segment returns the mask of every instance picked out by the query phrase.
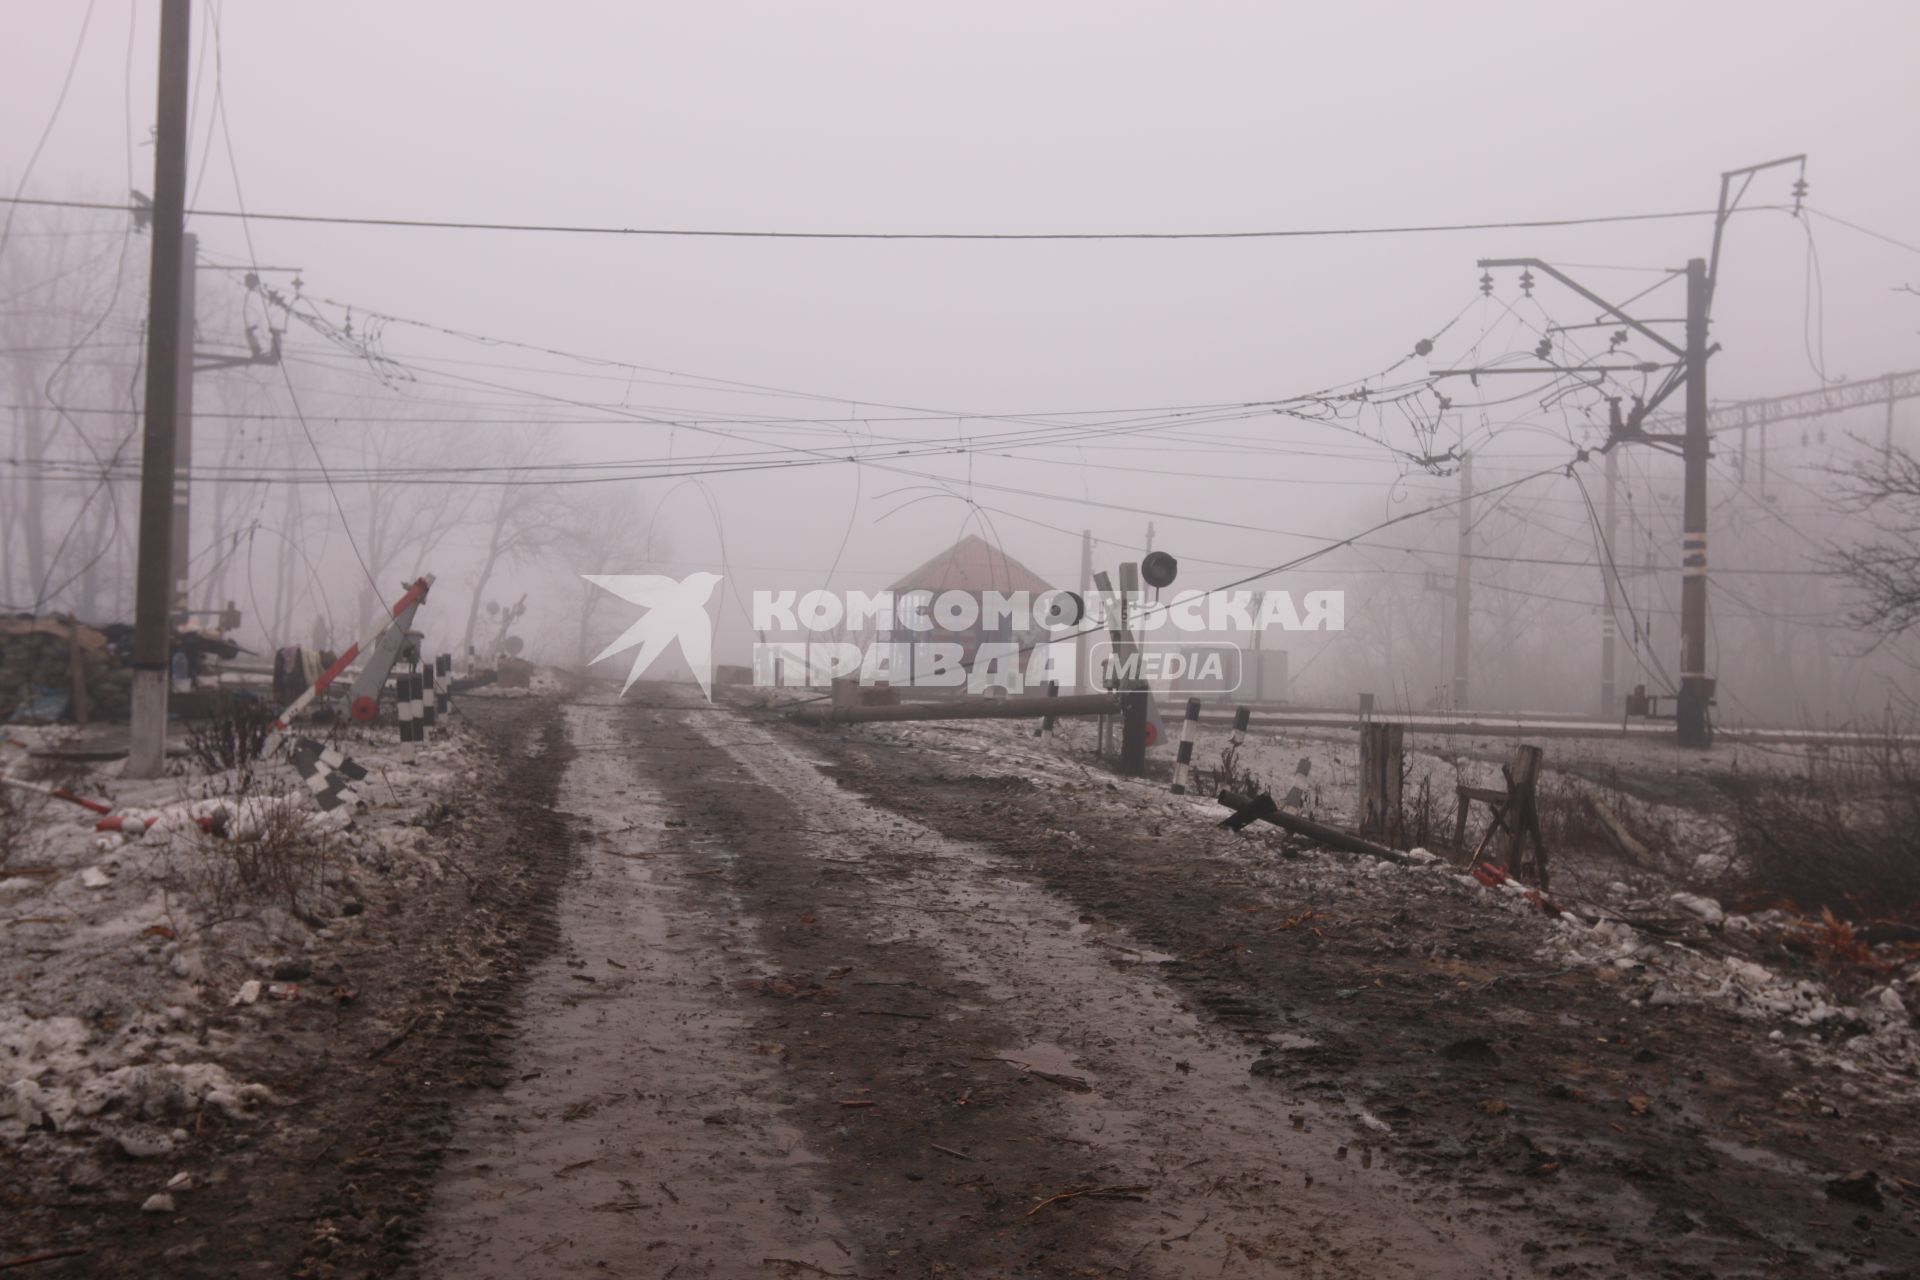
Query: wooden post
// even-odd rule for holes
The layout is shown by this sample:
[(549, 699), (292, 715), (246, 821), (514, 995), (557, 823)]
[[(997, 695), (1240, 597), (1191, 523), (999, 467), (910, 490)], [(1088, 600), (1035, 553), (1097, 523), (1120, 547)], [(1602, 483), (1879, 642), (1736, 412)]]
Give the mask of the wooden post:
[(1368, 721), (1362, 724), (1360, 732), (1360, 834), (1391, 846), (1401, 843), (1403, 821), (1402, 800), (1404, 724)]
[(1548, 888), (1547, 857), (1540, 831), (1537, 808), (1536, 788), (1543, 757), (1542, 748), (1522, 743), (1516, 749), (1514, 762), (1507, 770), (1509, 802), (1506, 815), (1507, 870), (1543, 890)]

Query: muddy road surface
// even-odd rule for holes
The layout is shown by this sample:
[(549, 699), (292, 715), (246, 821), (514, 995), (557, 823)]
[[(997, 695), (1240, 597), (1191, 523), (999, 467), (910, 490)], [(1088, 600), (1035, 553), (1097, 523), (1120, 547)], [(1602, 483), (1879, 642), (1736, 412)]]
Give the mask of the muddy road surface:
[[(555, 800), (572, 838), (546, 953), (531, 970), (497, 1090), (469, 1094), (454, 1119), (410, 1259), (424, 1276), (1187, 1276), (1362, 1277), (1914, 1275), (1911, 1119), (1902, 1102), (1809, 1077), (1810, 1067), (1730, 1015), (1640, 1009), (1609, 974), (1541, 968), (1541, 924), (1483, 907), (1440, 875), (1430, 888), (1237, 836), (1089, 768), (1034, 780), (978, 736), (810, 730), (657, 686), (639, 686), (625, 700), (584, 692), (562, 709), (569, 748)], [(1885, 1194), (1834, 1192), (1862, 1169)]]
[(1502, 1276), (1529, 1270), (1511, 1241), (1459, 1223), (1448, 1194), (1401, 1172), (1371, 1138), (1387, 1122), (1319, 1102), (1250, 1072), (1266, 1041), (1224, 1025), (1165, 976), (1173, 960), (1024, 875), (995, 853), (883, 809), (828, 771), (806, 734), (655, 692), (566, 708), (573, 753), (559, 801), (576, 828), (576, 868), (558, 903), (558, 944), (528, 985), (507, 1089), (475, 1102), (461, 1119), (414, 1255), (428, 1276), (1052, 1275)]

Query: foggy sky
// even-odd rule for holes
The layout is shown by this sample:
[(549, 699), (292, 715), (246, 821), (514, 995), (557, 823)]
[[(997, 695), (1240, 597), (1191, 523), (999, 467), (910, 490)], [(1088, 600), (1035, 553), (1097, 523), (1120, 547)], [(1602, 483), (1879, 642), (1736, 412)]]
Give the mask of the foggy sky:
[[(230, 1), (221, 6), (220, 80), (244, 202), (251, 210), (668, 227), (961, 231), (1221, 230), (1487, 221), (1711, 208), (1720, 170), (1805, 150), (1813, 206), (1909, 241), (1920, 238), (1913, 65), (1920, 15), (1910, 4), (1625, 4), (1572, 10), (1531, 4), (638, 4), (352, 3), (288, 6)], [(969, 415), (1268, 400), (1382, 369), (1476, 296), (1477, 256), (1537, 255), (1568, 263), (1672, 267), (1708, 250), (1709, 221), (1342, 239), (1160, 243), (933, 244), (598, 238), (254, 223), (192, 220), (209, 254), (301, 267), (311, 293), (486, 334), (652, 366)], [(1310, 544), (1183, 523), (1181, 512), (1339, 536), (1394, 511), (1391, 462), (1211, 450), (1090, 455), (1228, 477), (1170, 479), (987, 457), (915, 460), (965, 494), (969, 478), (1123, 504), (1139, 515), (986, 492), (979, 501), (1103, 539), (1103, 561), (1144, 540), (1192, 557), (1267, 564)], [(1773, 395), (1818, 384), (1806, 349), (1823, 337), (1829, 374), (1861, 378), (1916, 365), (1920, 307), (1892, 287), (1920, 277), (1916, 256), (1828, 222), (1813, 222), (1824, 290), (1809, 309), (1806, 233), (1787, 216), (1756, 212), (1730, 226), (1716, 314), (1715, 398)], [(840, 466), (712, 481), (738, 565), (823, 569), (853, 522), (840, 580), (869, 587), (918, 562), (960, 533), (968, 508), (943, 498), (881, 521), (915, 481)], [(157, 6), (99, 0), (70, 95), (26, 194), (111, 199), (152, 185), (152, 149), (126, 150), (151, 119)], [(84, 5), (15, 2), (0, 49), (0, 180), (16, 183), (59, 88)], [(205, 0), (196, 6), (197, 123), (189, 159), (203, 207), (234, 208), (240, 199), (213, 107)], [(1001, 517), (1007, 550), (1062, 583), (1078, 571), (1073, 537)], [(762, 402), (648, 386), (647, 402), (698, 412), (883, 413), (854, 406)], [(554, 428), (576, 456), (665, 453), (662, 427)], [(676, 558), (715, 566), (717, 543), (703, 501), (682, 490), (668, 513)], [(395, 332), (395, 351), (507, 361), (507, 354)], [(1250, 442), (1314, 442), (1313, 428), (1276, 421), (1233, 428)], [(597, 382), (477, 372), (566, 395), (605, 394)], [(1576, 270), (1592, 286), (1628, 295), (1652, 276)], [(1750, 200), (1783, 201), (1792, 171), (1763, 177)], [(1497, 441), (1488, 452), (1553, 453), (1551, 439)], [(1542, 288), (1557, 318), (1583, 321), (1589, 308)], [(681, 430), (675, 456), (717, 446)], [(922, 436), (991, 428), (962, 418)], [(1413, 501), (1452, 482), (1413, 478)]]

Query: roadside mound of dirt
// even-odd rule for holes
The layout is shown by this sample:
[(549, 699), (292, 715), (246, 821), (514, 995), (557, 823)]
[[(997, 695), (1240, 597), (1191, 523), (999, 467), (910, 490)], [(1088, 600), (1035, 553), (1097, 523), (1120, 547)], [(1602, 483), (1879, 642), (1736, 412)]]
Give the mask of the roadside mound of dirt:
[[(552, 941), (551, 908), (570, 856), (568, 832), (551, 805), (568, 746), (556, 709), (545, 702), (489, 708), (476, 700), (464, 708), (472, 742), (433, 797), (373, 825), (376, 833), (355, 849), (352, 886), (319, 898), (308, 918), (275, 919), (272, 946), (255, 959), (223, 959), (260, 972), (255, 1001), (229, 1002), (239, 972), (205, 975), (199, 1000), (170, 1007), (37, 1008), (43, 1029), (77, 1021), (82, 1039), (150, 1026), (170, 1036), (145, 1055), (136, 1044), (127, 1063), (148, 1079), (167, 1077), (172, 1040), (184, 1036), (224, 1078), (259, 1087), (228, 1089), (243, 1106), (221, 1106), (222, 1083), (163, 1091), (161, 1103), (118, 1097), (0, 1136), (11, 1178), (1, 1196), (0, 1263), (51, 1254), (24, 1274), (42, 1276), (291, 1274), (315, 1276), (390, 1274), (404, 1263), (415, 1222), (450, 1129), (450, 1103), (464, 1091), (504, 1085), (498, 1043), (509, 1033), (519, 975)], [(169, 939), (147, 934), (130, 945), (161, 947)]]

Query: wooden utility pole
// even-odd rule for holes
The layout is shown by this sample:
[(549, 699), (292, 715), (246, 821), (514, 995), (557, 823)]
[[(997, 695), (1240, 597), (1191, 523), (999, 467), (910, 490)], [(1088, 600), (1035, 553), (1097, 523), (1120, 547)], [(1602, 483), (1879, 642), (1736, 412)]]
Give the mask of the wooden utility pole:
[(162, 0), (155, 143), (155, 174), (150, 231), (152, 238), (135, 622), (129, 753), (124, 774), (138, 779), (159, 776), (164, 768), (170, 641), (170, 541), (173, 499), (175, 442), (182, 347), (191, 343), (180, 327), (187, 147), (191, 0)]
[(1683, 508), (1683, 578), (1681, 604), (1682, 660), (1677, 705), (1677, 741), (1682, 747), (1705, 748), (1713, 745), (1709, 711), (1713, 698), (1713, 681), (1706, 675), (1707, 571), (1707, 469), (1709, 454), (1707, 383), (1707, 315), (1711, 296), (1705, 259), (1695, 258), (1687, 263), (1687, 305), (1684, 360), (1685, 424), (1682, 449), (1685, 468)]
[(1463, 710), (1468, 706), (1471, 596), (1471, 543), (1473, 483), (1471, 454), (1463, 453), (1461, 458), (1458, 544), (1454, 598), (1455, 614), (1454, 624), (1455, 642), (1453, 685), (1453, 710)]

